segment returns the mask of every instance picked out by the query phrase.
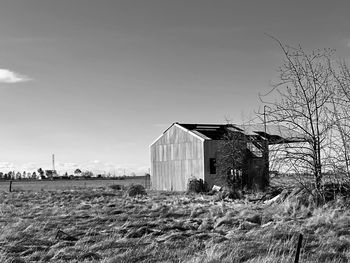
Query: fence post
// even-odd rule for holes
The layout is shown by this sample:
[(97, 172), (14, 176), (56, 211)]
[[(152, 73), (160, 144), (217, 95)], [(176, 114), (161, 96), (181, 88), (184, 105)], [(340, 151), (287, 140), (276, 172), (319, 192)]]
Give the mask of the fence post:
[(299, 235), (297, 247), (295, 258), (295, 259), (294, 263), (298, 263), (299, 262), (299, 258), (301, 246), (303, 238), (303, 235), (300, 233)]
[(9, 191), (10, 192), (12, 192), (12, 180), (10, 180)]

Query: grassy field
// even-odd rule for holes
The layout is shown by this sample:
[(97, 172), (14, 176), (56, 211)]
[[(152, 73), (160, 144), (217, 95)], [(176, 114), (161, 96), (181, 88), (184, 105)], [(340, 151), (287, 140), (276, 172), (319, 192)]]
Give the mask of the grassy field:
[[(14, 180), (12, 183), (12, 189), (19, 191), (21, 190), (26, 191), (30, 190), (31, 191), (39, 191), (46, 190), (44, 191), (67, 190), (88, 187), (106, 187), (113, 184), (117, 184), (127, 186), (133, 184), (138, 184), (145, 185), (145, 177), (141, 177), (122, 179), (124, 180), (110, 179), (103, 179), (83, 180), (85, 179), (79, 180), (47, 180)], [(10, 181), (6, 181), (2, 180), (4, 181), (0, 181), (0, 192), (5, 191), (9, 191), (9, 187)]]
[(282, 201), (268, 204), (261, 202), (249, 202), (245, 200), (218, 200), (217, 196), (154, 192), (150, 191), (147, 196), (135, 198), (128, 197), (125, 191), (112, 189), (106, 186), (96, 187), (87, 186), (61, 190), (40, 191), (15, 189), (12, 193), (0, 191), (0, 262), (127, 262), (185, 262), (198, 263), (231, 262), (293, 262), (298, 235), (303, 232), (304, 238), (299, 262), (348, 262), (350, 258), (350, 211), (347, 201), (338, 200), (317, 208), (310, 202), (303, 202), (296, 197), (288, 198)]
[[(274, 176), (271, 180), (271, 186), (280, 187), (291, 187), (303, 185), (313, 185), (315, 181), (315, 179), (313, 175), (280, 175), (278, 176)], [(323, 175), (322, 179), (323, 183), (347, 184), (349, 184), (350, 181), (348, 176), (342, 175)]]

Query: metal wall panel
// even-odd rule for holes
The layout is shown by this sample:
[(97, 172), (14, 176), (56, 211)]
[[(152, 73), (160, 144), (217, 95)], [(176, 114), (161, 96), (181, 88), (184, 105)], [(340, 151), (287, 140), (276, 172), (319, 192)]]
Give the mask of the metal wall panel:
[(194, 177), (198, 179), (204, 179), (204, 147), (203, 140), (202, 140), (191, 133), (174, 125), (173, 125), (150, 147), (151, 159), (152, 164), (151, 165), (152, 170), (151, 172), (152, 188), (159, 190), (163, 190), (186, 191), (189, 179)]

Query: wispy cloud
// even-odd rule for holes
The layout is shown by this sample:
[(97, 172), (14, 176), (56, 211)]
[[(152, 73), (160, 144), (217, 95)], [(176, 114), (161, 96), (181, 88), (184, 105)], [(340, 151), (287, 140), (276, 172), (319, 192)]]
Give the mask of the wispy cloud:
[(29, 81), (32, 80), (28, 77), (12, 71), (7, 69), (0, 69), (0, 83), (16, 83)]
[(15, 167), (15, 165), (11, 162), (0, 162), (0, 171), (4, 170), (5, 171), (9, 171), (14, 169)]

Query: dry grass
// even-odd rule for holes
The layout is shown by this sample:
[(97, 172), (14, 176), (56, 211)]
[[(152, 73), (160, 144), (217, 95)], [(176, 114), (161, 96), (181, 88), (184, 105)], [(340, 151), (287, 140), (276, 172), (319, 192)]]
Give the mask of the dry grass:
[(297, 206), (290, 200), (277, 204), (265, 205), (261, 203), (250, 203), (246, 201), (224, 201), (215, 202), (213, 196), (176, 194), (153, 192), (148, 192), (147, 196), (129, 197), (124, 191), (114, 190), (108, 187), (92, 188), (85, 187), (80, 189), (49, 191), (19, 191), (11, 193), (0, 193), (0, 262), (155, 262), (189, 262), (193, 263), (236, 262), (293, 262), (298, 233), (304, 233), (304, 240), (300, 262), (348, 262), (350, 255), (350, 214), (347, 204), (344, 200), (334, 201), (321, 208)]

